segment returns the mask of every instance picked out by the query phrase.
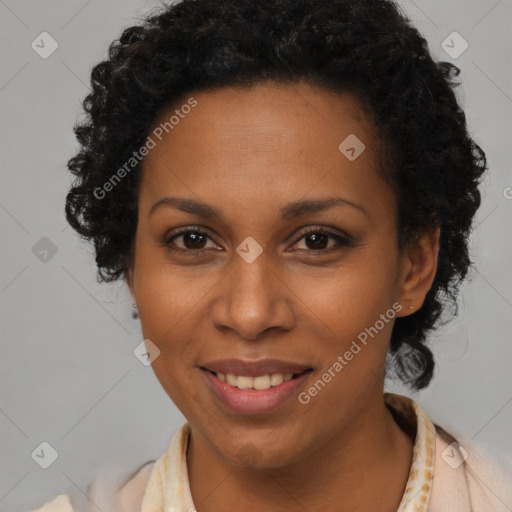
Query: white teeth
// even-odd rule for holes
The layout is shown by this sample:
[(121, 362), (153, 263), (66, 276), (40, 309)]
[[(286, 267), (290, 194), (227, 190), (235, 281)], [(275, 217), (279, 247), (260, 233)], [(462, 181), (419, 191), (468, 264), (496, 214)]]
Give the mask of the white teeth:
[(256, 377), (244, 376), (240, 376), (229, 374), (216, 373), (217, 378), (223, 382), (227, 382), (229, 385), (243, 389), (250, 389), (265, 390), (271, 387), (280, 385), (285, 381), (291, 380), (293, 377), (293, 373), (286, 374), (278, 373), (261, 375)]
[(262, 390), (267, 389), (271, 387), (271, 379), (270, 375), (266, 374), (268, 375), (259, 376), (252, 379), (253, 381), (253, 386), (255, 389)]
[(272, 386), (276, 386), (282, 384), (284, 378), (283, 374), (276, 373), (271, 375), (271, 384)]
[(253, 387), (253, 383), (254, 379), (250, 377), (246, 376), (238, 376), (237, 379), (236, 386), (241, 389), (249, 389)]
[(237, 385), (237, 376), (236, 376), (232, 374), (226, 374), (226, 379), (227, 383), (231, 385), (236, 387)]

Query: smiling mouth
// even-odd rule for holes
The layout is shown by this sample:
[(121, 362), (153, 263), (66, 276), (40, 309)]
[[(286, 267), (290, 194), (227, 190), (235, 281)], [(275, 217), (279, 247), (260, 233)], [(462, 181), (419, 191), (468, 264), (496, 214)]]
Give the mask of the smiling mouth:
[(216, 372), (205, 368), (201, 368), (215, 376), (219, 381), (224, 382), (235, 388), (243, 389), (266, 390), (280, 385), (284, 382), (295, 379), (312, 370), (311, 367), (299, 373), (269, 373), (254, 377), (250, 376)]

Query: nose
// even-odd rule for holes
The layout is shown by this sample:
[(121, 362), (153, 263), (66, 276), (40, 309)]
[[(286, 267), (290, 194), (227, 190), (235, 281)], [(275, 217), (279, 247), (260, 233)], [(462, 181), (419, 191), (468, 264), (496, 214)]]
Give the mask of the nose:
[(248, 263), (237, 255), (234, 256), (233, 266), (225, 277), (216, 288), (216, 294), (211, 304), (211, 318), (215, 328), (225, 331), (230, 330), (236, 333), (237, 337), (249, 340), (261, 339), (264, 333), (273, 329), (290, 331), (296, 323), (296, 316), (293, 304), (295, 295), (275, 270), (271, 268), (269, 260), (263, 253), (255, 261)]

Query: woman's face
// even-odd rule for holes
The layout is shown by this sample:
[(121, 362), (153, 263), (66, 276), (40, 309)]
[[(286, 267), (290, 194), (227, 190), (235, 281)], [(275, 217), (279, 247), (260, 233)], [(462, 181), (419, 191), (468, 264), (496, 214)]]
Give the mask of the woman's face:
[[(276, 467), (306, 456), (341, 432), (356, 428), (366, 405), (381, 400), (386, 355), (394, 318), (406, 314), (402, 306), (410, 263), (397, 251), (396, 202), (393, 192), (378, 174), (374, 130), (352, 95), (335, 95), (302, 83), (289, 86), (265, 83), (243, 91), (231, 88), (194, 94), (195, 106), (182, 108), (188, 98), (158, 116), (154, 129), (174, 115), (171, 129), (153, 131), (156, 146), (144, 157), (134, 266), (128, 282), (139, 311), (144, 335), (161, 351), (151, 364), (161, 384), (201, 438), (229, 463)], [(229, 384), (213, 374), (211, 369), (232, 374)], [(247, 385), (263, 389), (241, 389)]]

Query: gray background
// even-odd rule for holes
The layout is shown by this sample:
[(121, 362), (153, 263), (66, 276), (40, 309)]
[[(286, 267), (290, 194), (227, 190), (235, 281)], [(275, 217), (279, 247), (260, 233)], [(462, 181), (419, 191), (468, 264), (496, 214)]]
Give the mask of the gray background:
[[(71, 129), (87, 91), (91, 67), (105, 57), (108, 43), (158, 3), (150, 1), (40, 1), (0, 0), (1, 67), (0, 84), (2, 178), (0, 194), (1, 248), (0, 294), (2, 350), (0, 426), (3, 440), (1, 444), (0, 511), (26, 512), (60, 493), (70, 493), (79, 504), (87, 503), (86, 486), (96, 475), (115, 467), (128, 472), (140, 464), (163, 454), (170, 439), (184, 419), (160, 387), (150, 368), (140, 363), (131, 352), (143, 340), (137, 321), (131, 318), (131, 300), (124, 285), (97, 284), (92, 249), (81, 242), (65, 221), (63, 205), (71, 180), (65, 164), (78, 147)], [(490, 171), (483, 187), (484, 198), (472, 239), (472, 253), (477, 269), (462, 291), (459, 317), (433, 337), (438, 370), (430, 388), (415, 395), (390, 382), (388, 389), (413, 396), (433, 419), (454, 433), (474, 440), (503, 455), (512, 456), (512, 395), (511, 358), (512, 306), (511, 235), (512, 193), (511, 155), (512, 71), (510, 64), (512, 1), (457, 0), (406, 0), (399, 2), (428, 40), (434, 57), (453, 62), (462, 69), (459, 97), (473, 135), (487, 153)], [(30, 455), (43, 440), (49, 442), (60, 454), (47, 470), (40, 468)], [(48, 59), (42, 59), (30, 46), (42, 31), (48, 31), (60, 46)], [(440, 44), (455, 30), (470, 44), (467, 50), (457, 58), (449, 58)], [(36, 253), (42, 237), (48, 237), (58, 251), (42, 262)]]

